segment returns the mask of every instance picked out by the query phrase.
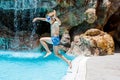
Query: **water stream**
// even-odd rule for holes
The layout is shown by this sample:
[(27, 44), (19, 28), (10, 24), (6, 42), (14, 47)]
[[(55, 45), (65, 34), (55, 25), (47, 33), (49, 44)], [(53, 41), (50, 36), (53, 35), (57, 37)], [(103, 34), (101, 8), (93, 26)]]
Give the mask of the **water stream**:
[[(5, 38), (3, 36), (0, 40), (1, 41), (0, 50), (2, 49), (6, 49), (5, 50), (10, 48), (17, 49), (21, 47), (21, 48), (24, 47), (22, 48), (27, 48), (27, 50), (30, 50), (33, 46), (33, 44), (31, 44), (33, 40), (34, 36), (36, 33), (36, 24), (34, 23), (32, 23), (32, 21), (34, 17), (43, 16), (43, 13), (42, 15), (40, 14), (41, 12), (44, 13), (47, 7), (49, 9), (54, 6), (55, 6), (55, 3), (53, 1), (45, 0), (47, 1), (39, 0), (0, 0), (0, 9), (2, 9), (3, 13), (10, 15), (12, 14), (14, 16), (10, 16), (8, 17), (13, 18), (12, 21), (13, 19), (12, 23), (13, 21), (13, 28), (12, 26), (7, 26), (9, 30), (12, 27), (13, 32), (14, 36), (14, 37), (7, 38), (9, 37)], [(26, 41), (26, 43), (22, 43), (25, 46), (21, 46), (21, 41), (21, 40)], [(8, 44), (5, 44), (7, 39), (9, 40)], [(2, 20), (6, 20), (4, 18), (4, 16)], [(4, 48), (3, 46), (8, 46)], [(28, 35), (27, 37), (24, 35)], [(28, 43), (30, 43), (29, 45), (28, 47)], [(12, 24), (11, 21), (10, 24)], [(7, 10), (7, 14), (6, 12)], [(27, 42), (27, 46), (26, 44)], [(9, 18), (8, 19), (9, 21)], [(2, 21), (1, 22), (2, 24)]]

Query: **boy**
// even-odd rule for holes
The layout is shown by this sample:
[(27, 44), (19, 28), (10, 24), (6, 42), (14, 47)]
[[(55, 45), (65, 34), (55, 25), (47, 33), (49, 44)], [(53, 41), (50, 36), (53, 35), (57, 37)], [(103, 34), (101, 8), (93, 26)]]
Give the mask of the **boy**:
[(56, 15), (56, 11), (55, 10), (52, 12), (48, 13), (46, 18), (34, 18), (33, 21), (34, 22), (38, 20), (41, 20), (49, 22), (51, 25), (51, 37), (46, 37), (40, 38), (40, 41), (43, 46), (47, 52), (45, 56), (43, 57), (46, 57), (50, 55), (51, 53), (50, 49), (49, 49), (47, 44), (45, 43), (53, 44), (53, 49), (56, 55), (61, 58), (66, 62), (67, 62), (70, 67), (71, 67), (71, 62), (64, 57), (63, 55), (59, 54), (59, 46), (60, 42), (59, 33), (59, 26), (61, 25), (61, 21), (59, 19)]

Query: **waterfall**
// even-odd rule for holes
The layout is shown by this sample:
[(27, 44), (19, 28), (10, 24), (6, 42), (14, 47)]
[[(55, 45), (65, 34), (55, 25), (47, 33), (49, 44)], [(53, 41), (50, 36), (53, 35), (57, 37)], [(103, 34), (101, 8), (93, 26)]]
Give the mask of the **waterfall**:
[[(30, 39), (29, 38), (30, 42), (31, 45), (29, 46), (32, 47), (32, 41), (31, 43), (34, 33), (35, 35), (35, 26), (34, 28), (35, 24), (32, 24), (32, 19), (33, 21), (34, 16), (36, 13), (37, 6), (38, 2), (37, 0), (16, 0), (14, 4), (14, 21), (15, 35), (14, 40), (15, 42), (11, 45), (15, 47), (13, 48), (19, 48), (20, 43), (19, 45), (20, 42), (18, 32), (19, 34), (19, 30), (20, 26), (24, 27), (24, 26), (25, 22), (25, 19), (23, 19), (27, 16), (24, 14), (28, 14), (25, 12), (25, 10), (30, 9), (29, 11), (31, 11), (29, 13), (30, 17), (29, 15), (30, 19), (29, 17), (30, 21), (29, 19), (30, 23), (29, 26), (31, 25), (32, 25), (34, 26), (27, 30), (32, 30), (32, 32), (30, 36), (29, 35)], [(23, 25), (19, 25), (19, 16), (21, 16), (22, 20), (22, 23)], [(29, 27), (28, 26), (25, 26), (25, 27)], [(32, 48), (27, 47), (30, 49)], [(28, 46), (23, 46), (26, 47)], [(21, 15), (19, 15), (20, 13)]]
[[(35, 8), (31, 10), (30, 11), (30, 21), (32, 22), (33, 19), (35, 14), (36, 14), (37, 10), (38, 5), (37, 7), (37, 5), (38, 1), (36, 0), (31, 1), (33, 0), (30, 0), (30, 4), (32, 4), (34, 2), (33, 7)], [(29, 46), (33, 47), (33, 45), (31, 41), (33, 41), (33, 37), (35, 33), (36, 29), (36, 24), (34, 23), (30, 25), (33, 25), (32, 29), (31, 27), (32, 31), (30, 38), (30, 41), (31, 45)]]
[[(34, 44), (33, 42), (34, 42), (37, 36), (36, 37), (33, 35), (36, 35), (36, 31), (37, 27), (36, 28), (36, 23), (32, 23), (33, 18), (38, 17), (44, 17), (44, 13), (46, 13), (46, 9), (50, 9), (56, 5), (55, 2), (47, 0), (0, 0), (0, 8), (3, 12), (4, 16), (3, 16), (1, 21), (0, 22), (1, 23), (6, 26), (5, 27), (9, 30), (5, 30), (12, 33), (8, 34), (5, 34), (6, 36), (7, 37), (1, 36), (5, 39), (0, 39), (6, 44), (2, 44), (0, 45), (1, 49), (5, 48), (7, 50), (22, 50), (20, 49), (28, 50), (32, 49)], [(9, 42), (4, 42), (7, 41)], [(2, 47), (5, 46), (7, 47)], [(55, 4), (52, 4), (53, 3)]]
[(14, 6), (14, 23), (15, 33), (14, 42), (11, 46), (15, 47), (13, 48), (18, 48), (19, 46), (19, 41), (18, 30), (19, 32), (18, 27), (19, 29), (18, 24), (18, 9), (20, 8), (21, 4), (21, 0), (16, 0)]

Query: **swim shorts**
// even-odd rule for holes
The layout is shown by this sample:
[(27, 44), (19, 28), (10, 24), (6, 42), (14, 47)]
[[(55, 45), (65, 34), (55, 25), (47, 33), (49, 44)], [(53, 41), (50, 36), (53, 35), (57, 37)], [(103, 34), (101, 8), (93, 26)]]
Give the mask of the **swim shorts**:
[(51, 37), (53, 44), (53, 46), (58, 46), (60, 44), (60, 40), (59, 36), (53, 36)]

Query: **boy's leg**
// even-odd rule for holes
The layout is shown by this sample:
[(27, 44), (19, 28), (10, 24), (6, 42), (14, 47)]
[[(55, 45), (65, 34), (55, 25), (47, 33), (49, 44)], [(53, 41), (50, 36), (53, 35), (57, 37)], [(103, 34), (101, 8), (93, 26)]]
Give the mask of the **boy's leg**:
[(68, 64), (71, 69), (72, 66), (71, 61), (66, 58), (64, 58), (66, 57), (60, 54), (59, 53), (59, 47), (58, 46), (54, 46), (53, 48), (55, 55), (61, 58)]
[(47, 44), (46, 43), (52, 44), (51, 37), (42, 37), (44, 38), (40, 38), (40, 41), (43, 46), (47, 52), (45, 56), (43, 57), (46, 57), (50, 55), (51, 53), (50, 49), (49, 49)]

